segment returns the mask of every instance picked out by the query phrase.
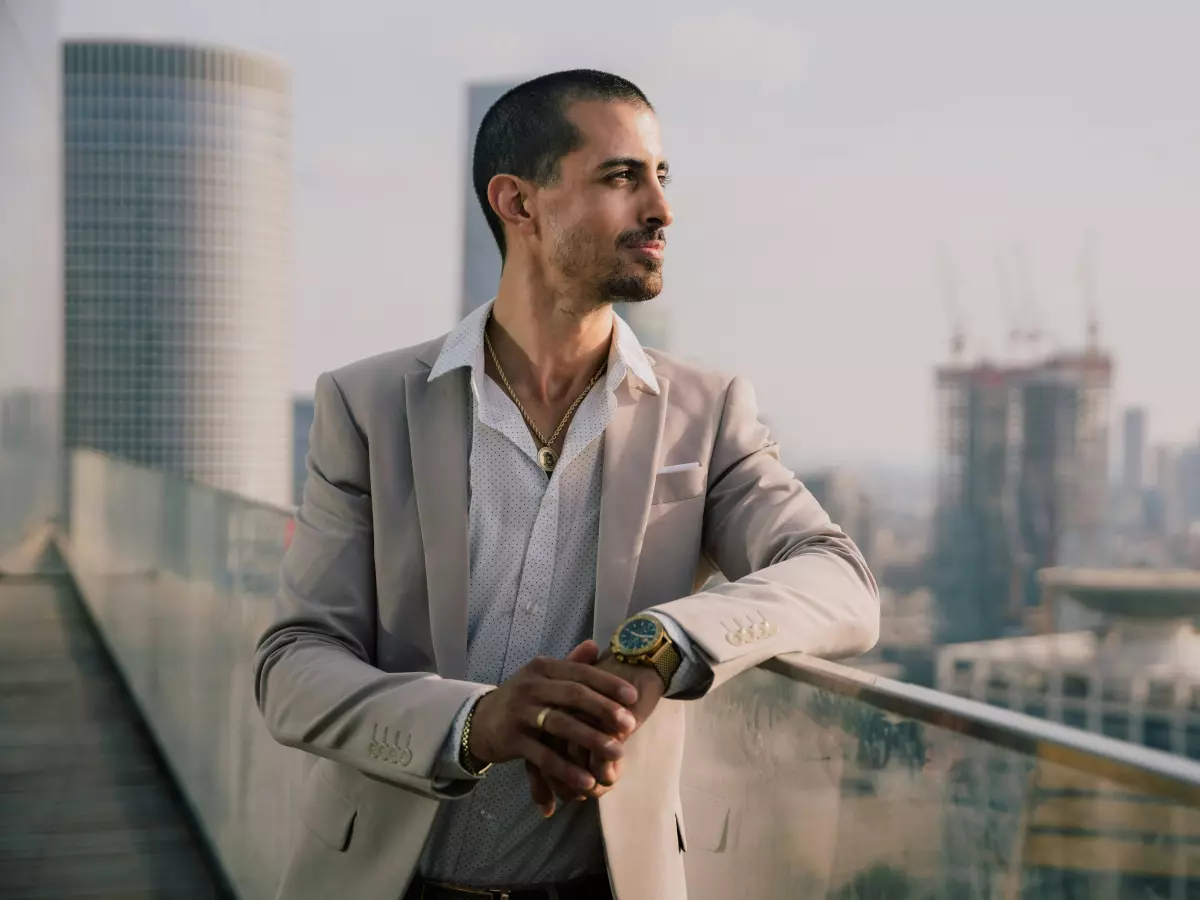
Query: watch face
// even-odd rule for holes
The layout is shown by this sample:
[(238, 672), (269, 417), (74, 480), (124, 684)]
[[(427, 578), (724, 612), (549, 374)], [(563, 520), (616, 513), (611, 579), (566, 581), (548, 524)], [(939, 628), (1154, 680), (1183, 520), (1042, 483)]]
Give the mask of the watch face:
[(656, 621), (649, 618), (633, 618), (623, 625), (618, 636), (618, 642), (622, 653), (635, 655), (651, 647), (657, 640), (661, 632), (661, 625)]

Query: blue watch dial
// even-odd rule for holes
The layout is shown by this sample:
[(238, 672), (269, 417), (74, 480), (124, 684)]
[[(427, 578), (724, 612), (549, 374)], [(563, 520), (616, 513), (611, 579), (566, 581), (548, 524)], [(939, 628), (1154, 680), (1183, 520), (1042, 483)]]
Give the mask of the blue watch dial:
[(625, 623), (620, 630), (618, 642), (622, 652), (627, 653), (636, 653), (651, 646), (661, 633), (659, 624), (648, 618), (635, 618)]

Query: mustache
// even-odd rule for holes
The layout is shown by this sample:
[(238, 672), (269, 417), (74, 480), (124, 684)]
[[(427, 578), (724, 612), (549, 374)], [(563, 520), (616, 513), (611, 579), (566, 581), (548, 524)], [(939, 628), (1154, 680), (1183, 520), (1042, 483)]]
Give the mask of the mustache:
[(655, 241), (659, 242), (666, 243), (665, 229), (652, 229), (648, 231), (639, 230), (626, 232), (619, 237), (617, 243), (618, 246), (631, 246), (647, 242)]

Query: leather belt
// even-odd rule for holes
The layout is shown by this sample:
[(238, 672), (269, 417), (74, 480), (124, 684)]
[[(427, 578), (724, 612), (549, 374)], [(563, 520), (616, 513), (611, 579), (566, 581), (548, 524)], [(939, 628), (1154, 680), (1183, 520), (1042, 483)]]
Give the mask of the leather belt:
[(599, 874), (556, 884), (529, 886), (514, 886), (503, 888), (483, 888), (449, 884), (428, 880), (416, 875), (405, 896), (405, 900), (613, 900), (607, 874)]

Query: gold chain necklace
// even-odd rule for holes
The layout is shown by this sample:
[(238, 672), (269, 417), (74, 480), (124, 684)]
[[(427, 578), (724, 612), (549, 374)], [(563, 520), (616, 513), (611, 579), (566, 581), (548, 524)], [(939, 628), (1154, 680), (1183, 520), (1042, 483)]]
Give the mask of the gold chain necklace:
[(524, 407), (507, 378), (488, 335), (485, 322), (484, 339), (490, 355), (504, 386), (510, 397), (542, 445), (538, 450), (537, 457), (538, 464), (548, 475), (552, 473), (558, 461), (558, 456), (551, 447), (557, 439), (577, 408), (589, 393), (605, 370), (607, 364), (603, 363), (593, 376), (582, 393), (573, 402), (552, 434), (548, 439), (544, 436)]

